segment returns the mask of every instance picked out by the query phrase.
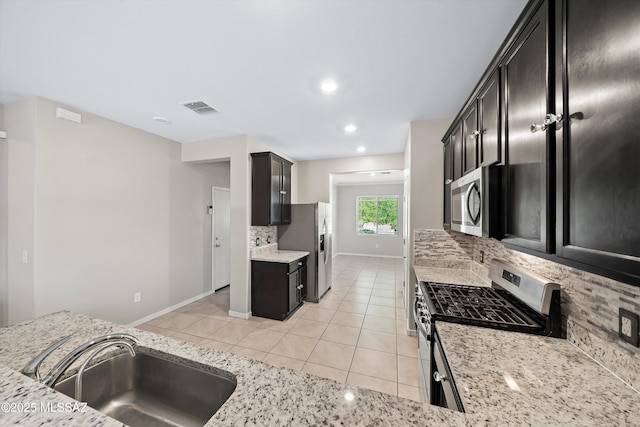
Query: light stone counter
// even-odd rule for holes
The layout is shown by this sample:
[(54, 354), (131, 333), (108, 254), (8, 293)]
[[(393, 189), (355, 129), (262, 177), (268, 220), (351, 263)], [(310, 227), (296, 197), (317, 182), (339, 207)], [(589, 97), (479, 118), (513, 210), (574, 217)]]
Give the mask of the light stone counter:
[(279, 250), (273, 250), (256, 254), (251, 257), (251, 261), (263, 261), (281, 263), (290, 263), (309, 255), (309, 252), (305, 251)]
[[(41, 385), (17, 372), (33, 357), (61, 336), (74, 333), (74, 337), (49, 357), (42, 366), (42, 372), (47, 372), (55, 362), (72, 349), (91, 338), (113, 332), (131, 333), (140, 339), (139, 350), (150, 353), (163, 353), (163, 357), (173, 359), (180, 358), (205, 364), (211, 372), (220, 369), (230, 372), (237, 377), (237, 388), (230, 398), (210, 420), (206, 426), (398, 426), (462, 426), (466, 424), (465, 415), (444, 409), (365, 389), (355, 387), (284, 368), (276, 367), (235, 355), (186, 343), (144, 331), (68, 312), (59, 312), (28, 322), (0, 329), (0, 425), (11, 424), (29, 426), (51, 425), (60, 426), (121, 426), (122, 424), (89, 408), (84, 412), (60, 412), (40, 410), (40, 403), (75, 402), (69, 398)], [(12, 412), (3, 410), (13, 405), (36, 403), (38, 409), (34, 412)], [(351, 391), (356, 397), (351, 401), (345, 399), (346, 391)]]
[(509, 422), (519, 425), (546, 426), (640, 426), (640, 394), (566, 340), (443, 322), (438, 322), (436, 327), (470, 423), (474, 425), (502, 425)]

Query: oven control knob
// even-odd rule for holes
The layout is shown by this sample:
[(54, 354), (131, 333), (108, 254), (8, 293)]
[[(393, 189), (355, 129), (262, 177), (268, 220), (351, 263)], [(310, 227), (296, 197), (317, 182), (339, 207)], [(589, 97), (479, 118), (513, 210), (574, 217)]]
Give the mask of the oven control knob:
[(447, 379), (446, 375), (440, 375), (437, 371), (433, 373), (433, 377), (434, 381), (438, 382), (442, 382), (447, 381)]

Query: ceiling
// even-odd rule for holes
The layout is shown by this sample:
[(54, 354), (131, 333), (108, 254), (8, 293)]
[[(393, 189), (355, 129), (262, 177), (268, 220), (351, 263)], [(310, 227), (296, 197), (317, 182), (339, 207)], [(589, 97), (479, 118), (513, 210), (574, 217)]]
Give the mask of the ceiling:
[[(366, 147), (365, 155), (403, 152), (410, 121), (455, 116), (523, 8), (526, 0), (190, 0), (82, 0), (0, 0), (0, 103), (4, 104), (32, 95), (44, 97), (183, 143), (247, 133), (297, 160), (358, 156), (358, 146)], [(202, 99), (220, 112), (201, 116), (179, 103)], [(319, 88), (321, 79), (331, 77), (340, 85), (337, 91), (327, 96)], [(359, 129), (349, 135), (343, 130), (347, 123), (355, 123)], [(170, 125), (153, 120), (154, 115), (168, 118)]]

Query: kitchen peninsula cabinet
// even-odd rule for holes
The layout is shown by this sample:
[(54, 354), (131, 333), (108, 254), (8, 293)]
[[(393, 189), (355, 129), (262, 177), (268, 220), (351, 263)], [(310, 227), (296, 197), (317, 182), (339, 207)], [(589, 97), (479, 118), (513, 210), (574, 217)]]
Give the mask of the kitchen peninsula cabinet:
[(252, 216), (251, 225), (256, 226), (268, 226), (290, 224), (291, 220), (291, 169), (292, 163), (270, 152), (262, 152), (260, 153), (252, 153)]
[(503, 218), (504, 242), (541, 252), (551, 252), (553, 248), (552, 204), (550, 190), (553, 182), (552, 143), (553, 131), (535, 127), (543, 122), (550, 107), (550, 97), (546, 87), (549, 76), (549, 64), (548, 55), (549, 47), (547, 2), (544, 2), (539, 8), (508, 51), (501, 65), (503, 78), (504, 135), (507, 142), (503, 179)]
[(557, 232), (556, 251), (560, 257), (628, 275), (638, 281), (640, 277), (640, 228), (637, 223), (640, 216), (640, 129), (638, 122), (640, 111), (640, 2), (616, 0), (566, 0), (557, 7), (558, 29), (563, 31), (565, 38), (558, 41), (556, 49), (556, 64), (566, 64), (565, 68), (558, 67), (556, 82), (557, 110), (563, 112), (565, 118), (561, 132), (557, 132), (556, 158), (558, 183), (556, 188), (557, 218)]
[(306, 293), (307, 267), (307, 255), (290, 263), (254, 260), (251, 261), (251, 299), (252, 315), (279, 320), (283, 320), (293, 313), (303, 302)]

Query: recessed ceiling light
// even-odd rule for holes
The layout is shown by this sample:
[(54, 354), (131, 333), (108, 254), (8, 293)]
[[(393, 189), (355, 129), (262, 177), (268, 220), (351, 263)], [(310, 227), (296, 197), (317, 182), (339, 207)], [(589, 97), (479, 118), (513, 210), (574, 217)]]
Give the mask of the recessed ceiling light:
[(171, 122), (170, 120), (164, 117), (159, 116), (155, 116), (154, 118), (153, 116), (153, 120), (164, 124), (170, 124)]
[(336, 81), (331, 79), (326, 79), (321, 82), (320, 87), (323, 92), (329, 94), (335, 92), (338, 88), (339, 87)]
[(357, 149), (358, 152), (362, 152), (366, 151), (366, 148), (363, 146), (359, 146)]
[(357, 130), (357, 126), (354, 124), (348, 124), (344, 127), (344, 131), (348, 133), (353, 133)]

